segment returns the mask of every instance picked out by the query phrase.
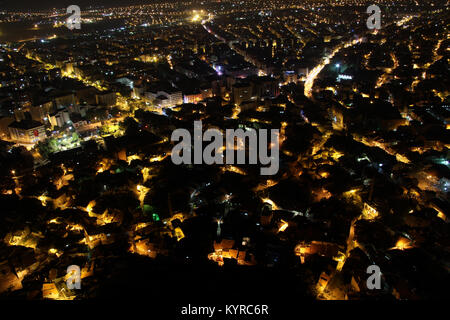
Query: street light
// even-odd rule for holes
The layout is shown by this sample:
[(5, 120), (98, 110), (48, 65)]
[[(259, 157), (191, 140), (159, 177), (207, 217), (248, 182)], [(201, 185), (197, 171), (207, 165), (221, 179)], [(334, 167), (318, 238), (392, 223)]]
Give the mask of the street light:
[(340, 64), (338, 63), (336, 63), (335, 66), (338, 72), (339, 74), (340, 72)]

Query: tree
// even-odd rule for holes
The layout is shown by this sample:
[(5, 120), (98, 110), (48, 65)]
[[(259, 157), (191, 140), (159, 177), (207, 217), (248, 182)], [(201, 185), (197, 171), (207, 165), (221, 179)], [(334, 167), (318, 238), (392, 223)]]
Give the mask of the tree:
[(42, 157), (47, 158), (52, 153), (59, 151), (59, 146), (58, 141), (54, 138), (50, 138), (43, 141), (38, 142), (38, 143), (36, 147), (38, 151)]
[(14, 169), (18, 171), (25, 169), (32, 168), (34, 164), (34, 159), (31, 153), (24, 147), (15, 147), (11, 149), (11, 155), (12, 153), (11, 159), (12, 169)]
[(136, 134), (139, 130), (139, 125), (133, 118), (129, 117), (127, 117), (120, 125), (123, 130), (125, 130), (125, 131), (127, 135), (131, 135)]
[(51, 152), (47, 142), (45, 141), (39, 141), (36, 147), (40, 155), (44, 158), (48, 158)]
[(52, 139), (49, 139), (49, 143), (50, 151), (53, 153), (58, 151), (59, 149), (59, 147), (58, 140), (54, 138), (50, 138)]
[(79, 137), (77, 133), (75, 131), (72, 135), (72, 143), (75, 143), (79, 141)]

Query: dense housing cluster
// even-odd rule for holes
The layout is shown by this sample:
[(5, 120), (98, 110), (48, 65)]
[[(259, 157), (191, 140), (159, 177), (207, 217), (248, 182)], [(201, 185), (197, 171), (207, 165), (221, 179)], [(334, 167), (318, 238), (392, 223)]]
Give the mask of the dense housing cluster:
[[(422, 299), (443, 297), (448, 276), (449, 152), (449, 16), (445, 1), (378, 1), (382, 11), (382, 29), (370, 31), (366, 25), (368, 0), (275, 1), (227, 1), (175, 2), (112, 8), (83, 8), (81, 30), (67, 30), (65, 9), (29, 13), (0, 11), (1, 25), (19, 21), (32, 27), (21, 33), (0, 35), (0, 297), (35, 299), (83, 299), (128, 294), (170, 295), (190, 286), (199, 286), (206, 295), (243, 289), (255, 294), (275, 290), (279, 296), (294, 294), (313, 299)], [(178, 127), (192, 131), (194, 121), (201, 120), (204, 128), (229, 129), (280, 129), (280, 168), (275, 176), (261, 176), (259, 165), (173, 165), (171, 134)], [(375, 263), (382, 271), (382, 289), (370, 290), (366, 287), (367, 267)], [(81, 266), (82, 290), (68, 290), (66, 269), (71, 265)], [(213, 278), (221, 288), (210, 286)]]

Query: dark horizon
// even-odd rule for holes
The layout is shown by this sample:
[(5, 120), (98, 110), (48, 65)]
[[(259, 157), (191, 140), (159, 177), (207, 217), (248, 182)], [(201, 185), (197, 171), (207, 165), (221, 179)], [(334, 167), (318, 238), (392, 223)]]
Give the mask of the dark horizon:
[(151, 4), (165, 1), (161, 0), (79, 0), (75, 1), (71, 0), (66, 0), (58, 1), (52, 0), (32, 1), (28, 0), (22, 1), (4, 0), (0, 0), (0, 7), (3, 10), (26, 10), (28, 9), (32, 11), (47, 10), (47, 9), (56, 8), (58, 9), (68, 7), (69, 5), (76, 4), (82, 8), (91, 7), (89, 6), (98, 7), (114, 7), (132, 5), (138, 5)]

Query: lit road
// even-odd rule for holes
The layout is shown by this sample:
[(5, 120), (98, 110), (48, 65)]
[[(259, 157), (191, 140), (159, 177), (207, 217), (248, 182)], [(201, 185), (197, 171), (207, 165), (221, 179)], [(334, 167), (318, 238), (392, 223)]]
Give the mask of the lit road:
[[(333, 52), (327, 56), (323, 58), (322, 62), (311, 70), (306, 79), (304, 87), (304, 95), (309, 98), (313, 97), (312, 96), (312, 90), (314, 82), (317, 77), (324, 67), (329, 64), (332, 58), (342, 49), (354, 45), (361, 43), (362, 37), (357, 40), (353, 40), (342, 44), (333, 50)], [(407, 16), (396, 22), (390, 23), (383, 27), (385, 28), (394, 23), (398, 26), (401, 26), (408, 22), (413, 18), (419, 15), (415, 15), (411, 16)], [(394, 56), (394, 64), (397, 62)], [(440, 48), (440, 42), (437, 47)]]
[(321, 63), (312, 69), (311, 71), (308, 75), (305, 82), (304, 89), (304, 94), (306, 97), (311, 98), (312, 96), (312, 90), (314, 82), (317, 77), (324, 67), (329, 64), (333, 57), (342, 49), (356, 44), (361, 43), (362, 39), (361, 38), (357, 40), (352, 40), (342, 44), (333, 50), (329, 55), (324, 57)]

